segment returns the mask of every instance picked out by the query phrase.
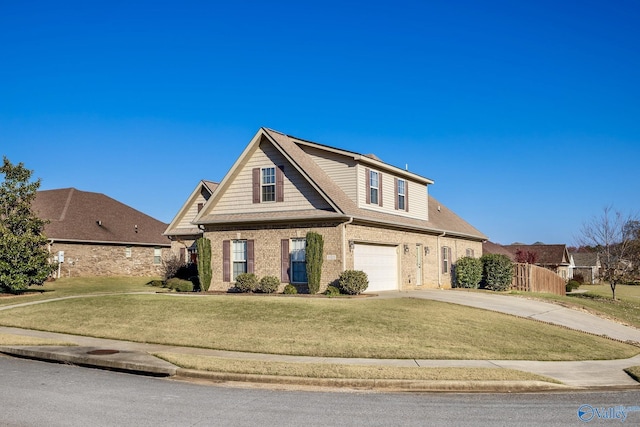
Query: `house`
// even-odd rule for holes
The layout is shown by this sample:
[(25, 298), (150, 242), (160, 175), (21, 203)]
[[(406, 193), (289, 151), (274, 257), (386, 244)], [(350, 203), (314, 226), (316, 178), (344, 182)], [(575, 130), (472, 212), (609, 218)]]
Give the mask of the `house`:
[(42, 219), (50, 221), (44, 228), (44, 233), (48, 239), (48, 247), (53, 259), (60, 262), (59, 276), (162, 276), (162, 259), (170, 253), (170, 240), (162, 234), (168, 225), (143, 213), (100, 193), (82, 191), (72, 188), (51, 190), (38, 191), (32, 205), (34, 212)]
[(516, 262), (516, 255), (511, 252), (501, 245), (487, 240), (487, 241), (483, 242), (482, 246), (483, 250), (483, 254), (495, 254), (507, 256), (512, 262)]
[(582, 274), (585, 283), (595, 284), (599, 282), (600, 270), (601, 266), (599, 254), (595, 252), (574, 252), (570, 254), (572, 257), (574, 262), (573, 275)]
[(515, 262), (523, 262), (527, 258), (532, 259), (529, 263), (543, 267), (553, 271), (561, 277), (566, 280), (572, 277), (573, 266), (571, 258), (565, 244), (547, 244), (538, 243), (530, 245), (520, 244), (503, 245), (504, 248), (514, 255)]
[[(305, 235), (310, 231), (322, 234), (324, 242), (321, 290), (336, 282), (342, 271), (353, 269), (366, 271), (369, 278), (369, 291), (402, 290), (426, 287), (451, 287), (452, 265), (462, 256), (480, 256), (486, 236), (428, 194), (432, 180), (386, 163), (372, 155), (364, 155), (293, 137), (271, 129), (260, 128), (191, 223), (203, 230), (203, 236), (210, 239), (212, 247), (212, 290), (228, 290), (233, 288), (236, 276), (243, 272), (252, 272), (261, 277), (269, 275), (279, 277), (282, 287), (289, 282), (305, 289), (307, 281), (305, 267)], [(181, 212), (191, 211), (194, 201), (191, 197)], [(171, 224), (183, 221), (177, 217)]]
[(201, 180), (191, 194), (183, 206), (163, 233), (171, 240), (171, 252), (184, 263), (192, 263), (196, 262), (197, 252), (195, 241), (203, 235), (203, 231), (192, 222), (218, 186), (216, 182)]

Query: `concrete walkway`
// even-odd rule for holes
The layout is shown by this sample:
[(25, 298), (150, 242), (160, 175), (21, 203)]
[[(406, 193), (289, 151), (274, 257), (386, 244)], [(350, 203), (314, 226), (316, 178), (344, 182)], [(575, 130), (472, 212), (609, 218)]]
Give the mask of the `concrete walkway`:
[[(469, 367), (508, 368), (543, 375), (561, 381), (566, 389), (639, 388), (639, 384), (628, 376), (622, 369), (633, 366), (640, 366), (640, 355), (625, 360), (557, 362), (494, 360), (418, 360), (396, 359), (357, 359), (277, 355), (235, 352), (129, 342), (5, 327), (0, 327), (0, 333), (51, 339), (76, 344), (78, 347), (62, 346), (10, 346), (0, 347), (0, 353), (23, 357), (155, 375), (198, 378), (219, 381), (235, 381), (264, 382), (297, 385), (433, 391), (527, 391), (564, 388), (549, 383), (529, 382), (507, 383), (496, 382), (369, 380), (318, 380), (301, 378), (207, 373), (185, 370), (153, 357), (151, 353), (162, 352), (203, 355), (236, 359), (289, 362), (346, 364), (378, 366), (415, 367)], [(508, 295), (479, 293), (454, 290), (422, 290), (420, 291), (379, 293), (376, 298), (393, 298), (404, 297), (429, 299), (481, 308), (533, 319), (619, 340), (636, 343), (640, 342), (640, 331), (587, 313), (544, 302)]]

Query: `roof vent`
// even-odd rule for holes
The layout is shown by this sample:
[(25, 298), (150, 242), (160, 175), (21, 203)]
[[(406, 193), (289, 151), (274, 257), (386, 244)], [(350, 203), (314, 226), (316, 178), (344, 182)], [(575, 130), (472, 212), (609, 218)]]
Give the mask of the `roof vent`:
[(100, 220), (96, 220), (96, 224), (99, 226), (102, 226), (102, 221)]
[(441, 211), (441, 207), (439, 204), (437, 207), (438, 212), (439, 211)]

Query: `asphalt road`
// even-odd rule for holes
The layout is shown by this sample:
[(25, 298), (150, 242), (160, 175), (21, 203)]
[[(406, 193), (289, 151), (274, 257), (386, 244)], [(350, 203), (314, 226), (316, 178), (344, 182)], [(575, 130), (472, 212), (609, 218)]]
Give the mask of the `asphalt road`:
[(0, 426), (229, 426), (427, 426), (431, 425), (480, 426), (552, 426), (585, 425), (578, 417), (578, 412), (593, 425), (619, 425), (621, 420), (605, 419), (604, 416), (624, 413), (626, 425), (640, 425), (640, 412), (634, 411), (640, 402), (640, 391), (567, 393), (503, 394), (465, 394), (397, 393), (289, 391), (198, 384), (0, 356)]

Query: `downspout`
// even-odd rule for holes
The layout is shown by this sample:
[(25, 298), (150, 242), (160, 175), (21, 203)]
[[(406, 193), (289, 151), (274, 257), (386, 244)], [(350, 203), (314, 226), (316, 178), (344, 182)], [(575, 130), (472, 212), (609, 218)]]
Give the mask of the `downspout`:
[(342, 271), (346, 271), (346, 258), (348, 242), (346, 242), (346, 227), (353, 222), (354, 218), (350, 217), (348, 221), (342, 224), (342, 253)]
[(447, 232), (442, 232), (442, 234), (437, 236), (437, 248), (438, 256), (437, 254), (438, 264), (438, 288), (441, 288), (442, 284), (442, 251), (440, 245), (440, 238), (445, 236)]

